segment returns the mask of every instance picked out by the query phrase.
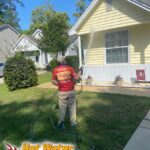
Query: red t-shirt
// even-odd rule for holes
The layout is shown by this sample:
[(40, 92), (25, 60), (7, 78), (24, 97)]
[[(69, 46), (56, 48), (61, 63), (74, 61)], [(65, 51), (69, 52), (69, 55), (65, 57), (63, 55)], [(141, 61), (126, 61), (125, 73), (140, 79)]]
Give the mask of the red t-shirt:
[(69, 66), (65, 65), (61, 65), (57, 67), (53, 70), (52, 76), (52, 80), (57, 80), (58, 82), (58, 87), (59, 91), (69, 91), (74, 90), (74, 87), (75, 83), (73, 79), (76, 78), (76, 74), (73, 68)]

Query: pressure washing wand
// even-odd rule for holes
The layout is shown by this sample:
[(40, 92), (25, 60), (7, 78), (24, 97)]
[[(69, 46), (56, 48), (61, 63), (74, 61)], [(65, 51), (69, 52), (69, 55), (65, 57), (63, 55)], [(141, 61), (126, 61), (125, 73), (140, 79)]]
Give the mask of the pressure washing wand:
[(81, 89), (79, 95), (83, 90), (83, 81), (82, 77), (83, 75), (83, 71), (84, 67), (82, 65), (79, 70), (80, 70), (81, 74), (80, 83), (81, 81)]

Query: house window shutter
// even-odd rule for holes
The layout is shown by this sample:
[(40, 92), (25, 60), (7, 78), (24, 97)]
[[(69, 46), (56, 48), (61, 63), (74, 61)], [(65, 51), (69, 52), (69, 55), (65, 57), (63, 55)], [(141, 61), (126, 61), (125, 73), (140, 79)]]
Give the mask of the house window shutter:
[(111, 11), (112, 9), (112, 0), (106, 0), (106, 11)]

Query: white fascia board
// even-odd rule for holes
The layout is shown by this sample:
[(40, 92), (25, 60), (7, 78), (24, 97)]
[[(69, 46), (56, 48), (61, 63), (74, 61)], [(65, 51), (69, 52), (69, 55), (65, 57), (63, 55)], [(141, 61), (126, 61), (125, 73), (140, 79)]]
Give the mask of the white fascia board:
[(134, 0), (135, 1), (131, 0), (126, 0), (129, 2), (147, 11), (150, 12), (150, 6), (149, 8), (146, 4), (144, 8), (144, 5), (141, 5), (138, 1)]
[(22, 35), (15, 44), (11, 49), (11, 51), (15, 51), (14, 50), (22, 39), (23, 39), (24, 35)]
[(69, 33), (68, 31), (69, 36), (77, 34), (76, 30), (85, 19), (87, 16), (93, 9), (100, 0), (93, 0), (91, 3), (81, 16), (69, 31)]
[(39, 29), (35, 30), (35, 32), (31, 35), (34, 36), (39, 32), (42, 33), (42, 30)]

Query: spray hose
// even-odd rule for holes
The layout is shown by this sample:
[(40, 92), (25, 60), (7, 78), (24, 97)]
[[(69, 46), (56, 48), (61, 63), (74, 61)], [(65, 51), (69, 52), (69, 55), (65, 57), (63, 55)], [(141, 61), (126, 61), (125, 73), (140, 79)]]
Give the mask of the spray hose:
[[(51, 104), (49, 108), (49, 111), (50, 109), (48, 116), (49, 114), (49, 119), (51, 124), (54, 129), (58, 134), (58, 135), (62, 137), (67, 136), (71, 137), (73, 139), (73, 143), (75, 146), (75, 150), (80, 150), (80, 148), (78, 148), (78, 142), (76, 141), (81, 141), (86, 142), (88, 147), (89, 147), (89, 150), (95, 150), (95, 146), (94, 142), (90, 139), (81, 134), (79, 135), (74, 127), (71, 132), (68, 132), (64, 130), (63, 131), (59, 129), (58, 128), (55, 124), (53, 119), (53, 115), (57, 109), (56, 108), (56, 104)], [(30, 124), (29, 131), (30, 131), (30, 135), (29, 136), (31, 141), (38, 140), (43, 140), (39, 138), (40, 137), (35, 136), (36, 130), (35, 126), (32, 124)], [(51, 98), (55, 97), (57, 93), (56, 91), (52, 96)], [(48, 115), (46, 113), (46, 115), (40, 117), (40, 118), (37, 119), (41, 119), (45, 117), (46, 116)], [(78, 95), (79, 97), (80, 92)]]
[[(55, 131), (59, 133), (58, 135), (62, 137), (67, 136), (69, 136), (73, 138), (73, 143), (75, 146), (75, 150), (80, 150), (80, 148), (78, 148), (78, 144), (77, 141), (82, 140), (80, 141), (87, 142), (87, 146), (89, 147), (89, 150), (94, 150), (96, 149), (95, 144), (90, 138), (88, 138), (81, 134), (79, 135), (76, 130), (75, 127), (70, 133), (65, 131), (60, 131), (60, 129), (58, 129), (54, 122), (53, 118), (53, 114), (56, 109), (56, 104), (51, 104), (49, 108), (49, 114), (47, 114), (43, 115), (39, 118), (40, 117), (37, 117), (33, 120), (34, 119), (30, 120), (29, 129), (29, 134), (26, 135), (29, 137), (29, 138), (31, 142), (37, 140), (43, 140), (43, 139), (38, 137), (38, 136), (35, 135), (37, 129), (36, 129), (34, 124), (33, 123), (33, 122), (39, 120), (37, 119), (41, 120), (41, 119), (46, 117), (48, 115), (49, 117), (49, 121), (50, 119), (51, 124)], [(82, 79), (82, 74), (81, 76), (81, 89), (78, 93), (77, 95), (79, 98), (80, 93), (81, 93), (83, 88)], [(1, 141), (6, 139), (8, 137), (2, 138), (1, 129), (0, 131), (0, 139)], [(51, 97), (50, 99), (53, 99), (55, 96), (56, 98), (57, 92), (54, 92), (54, 93)], [(77, 108), (78, 110), (78, 106), (77, 104)], [(36, 115), (38, 116), (41, 114)]]
[[(73, 143), (75, 146), (75, 150), (80, 150), (80, 148), (78, 148), (78, 143), (76, 142), (80, 140), (84, 142), (86, 141), (87, 143), (88, 148), (89, 146), (89, 150), (95, 150), (95, 144), (91, 139), (84, 136), (85, 135), (79, 134), (77, 132), (75, 127), (74, 129), (73, 127), (72, 132), (68, 133), (70, 132), (64, 131), (60, 131), (60, 129), (58, 129), (58, 128), (55, 124), (53, 118), (54, 111), (57, 110), (57, 104), (53, 104), (53, 105), (51, 104), (49, 108), (50, 112), (49, 110), (49, 118), (52, 126), (56, 132), (58, 132), (60, 136), (64, 137), (65, 135), (68, 136), (72, 137), (73, 139)], [(35, 139), (39, 139), (39, 140), (41, 139), (35, 136), (36, 128), (35, 130), (34, 126), (31, 125), (30, 134), (31, 140)], [(82, 77), (83, 73), (83, 67), (82, 69), (81, 78), (80, 83), (81, 81), (81, 88), (77, 95), (77, 110), (78, 108), (78, 99), (83, 89)], [(56, 91), (51, 97), (51, 98), (56, 97), (57, 93)], [(44, 114), (43, 118), (45, 116)]]

